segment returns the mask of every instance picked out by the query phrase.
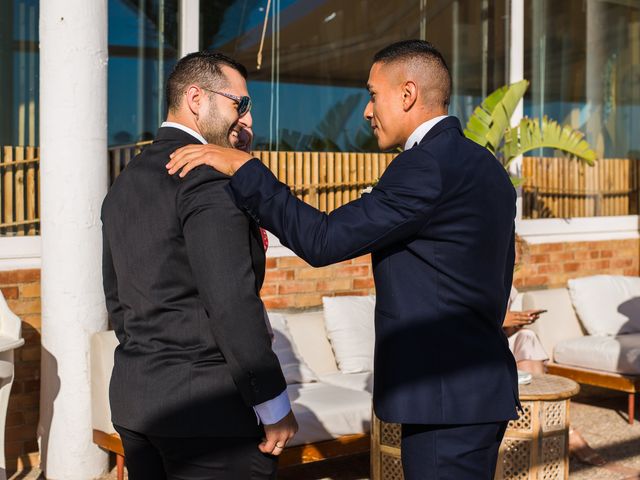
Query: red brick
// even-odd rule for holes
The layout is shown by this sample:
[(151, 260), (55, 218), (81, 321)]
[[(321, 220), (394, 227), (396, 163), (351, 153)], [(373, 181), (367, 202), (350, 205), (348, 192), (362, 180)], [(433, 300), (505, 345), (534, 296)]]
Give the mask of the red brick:
[(0, 290), (5, 299), (9, 300), (18, 299), (19, 295), (19, 288), (16, 286), (13, 286), (9, 287), (4, 287), (0, 288)]
[(20, 285), (20, 296), (23, 298), (32, 298), (41, 296), (41, 287), (40, 283), (30, 283), (26, 284)]
[(563, 262), (570, 261), (574, 259), (574, 252), (558, 252), (556, 253), (551, 253), (549, 257), (550, 257), (550, 262), (552, 263), (559, 262)]
[(550, 259), (548, 254), (538, 254), (534, 255), (530, 255), (524, 260), (528, 264), (536, 264), (547, 263), (551, 260)]
[(542, 253), (556, 252), (560, 252), (564, 250), (564, 244), (560, 243), (552, 243), (548, 244), (540, 244), (536, 250), (538, 250)]
[(537, 270), (539, 274), (555, 273), (559, 273), (563, 272), (563, 268), (562, 264), (558, 263), (549, 263), (551, 264), (539, 265)]
[(620, 268), (627, 268), (632, 266), (633, 264), (633, 260), (629, 258), (618, 258), (620, 259), (615, 259), (611, 260), (611, 268), (615, 269)]
[(290, 308), (294, 306), (295, 300), (295, 296), (276, 296), (278, 297), (267, 298), (263, 299), (265, 306), (268, 310), (272, 310)]
[(25, 423), (25, 419), (23, 414), (20, 412), (8, 412), (6, 418), (6, 426), (8, 427), (12, 427), (22, 425)]
[(601, 254), (601, 252), (599, 251), (590, 251), (589, 254), (591, 259), (596, 259), (600, 258)]
[(269, 283), (271, 284), (264, 284), (262, 288), (260, 294), (262, 296), (272, 296), (277, 294), (277, 284), (273, 283)]
[(328, 292), (344, 290), (352, 291), (353, 284), (351, 278), (338, 278), (336, 279), (326, 280), (322, 280), (317, 282), (317, 292)]
[(277, 267), (277, 265), (278, 259), (276, 258), (271, 257), (266, 259), (266, 268), (268, 269), (272, 269)]
[(368, 290), (351, 290), (353, 291), (345, 292), (336, 292), (330, 296), (340, 297), (343, 296), (364, 296), (369, 295), (372, 293)]
[(7, 427), (5, 430), (7, 441), (23, 441), (30, 440), (36, 438), (36, 425), (20, 425), (22, 426)]
[(344, 266), (336, 268), (336, 275), (340, 277), (344, 276), (361, 277), (365, 277), (370, 275), (370, 270), (369, 266), (361, 266), (354, 265), (350, 266)]
[(309, 267), (296, 270), (295, 275), (296, 280), (326, 279), (336, 276), (336, 272), (335, 267), (328, 267), (318, 268)]
[(39, 298), (34, 299), (30, 299), (8, 300), (7, 302), (9, 307), (16, 315), (21, 316), (27, 314), (41, 314), (41, 302)]
[(375, 284), (373, 278), (360, 279), (358, 278), (353, 280), (353, 288), (356, 289), (370, 289), (375, 288)]
[(290, 280), (294, 278), (294, 274), (293, 270), (267, 270), (265, 277), (265, 282), (272, 282), (280, 280)]
[(638, 269), (636, 268), (633, 268), (629, 269), (624, 269), (623, 274), (623, 275), (630, 276), (638, 276)]
[(317, 306), (322, 305), (322, 295), (318, 294), (306, 294), (300, 295), (295, 296), (295, 307), (306, 307)]
[(546, 285), (549, 281), (549, 277), (547, 276), (533, 276), (531, 277), (527, 277), (524, 281), (524, 286), (530, 287), (533, 286), (542, 286)]
[(0, 271), (0, 284), (17, 284), (35, 282), (40, 280), (40, 269), (36, 270), (26, 270), (4, 271)]
[(278, 287), (278, 294), (283, 295), (297, 293), (302, 293), (313, 292), (317, 290), (317, 281), (290, 281), (292, 282), (281, 283)]
[(309, 266), (305, 261), (298, 257), (279, 257), (278, 260), (278, 268), (292, 268), (290, 267), (296, 268), (305, 267)]
[(369, 255), (365, 255), (351, 260), (351, 264), (358, 265), (370, 265), (371, 263), (371, 256)]
[(32, 346), (28, 347), (25, 346), (18, 350), (18, 354), (20, 359), (24, 361), (39, 361), (41, 358), (41, 347), (36, 346)]
[(581, 269), (580, 268), (582, 264), (577, 262), (568, 262), (570, 263), (565, 263), (563, 267), (564, 272), (576, 272)]

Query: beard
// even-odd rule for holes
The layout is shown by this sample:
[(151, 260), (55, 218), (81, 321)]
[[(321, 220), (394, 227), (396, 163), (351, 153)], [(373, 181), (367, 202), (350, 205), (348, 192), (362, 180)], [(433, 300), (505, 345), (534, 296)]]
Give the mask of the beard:
[(229, 140), (229, 133), (233, 124), (227, 121), (215, 110), (211, 109), (208, 116), (203, 118), (199, 127), (201, 133), (207, 142), (216, 145), (233, 148), (233, 146)]

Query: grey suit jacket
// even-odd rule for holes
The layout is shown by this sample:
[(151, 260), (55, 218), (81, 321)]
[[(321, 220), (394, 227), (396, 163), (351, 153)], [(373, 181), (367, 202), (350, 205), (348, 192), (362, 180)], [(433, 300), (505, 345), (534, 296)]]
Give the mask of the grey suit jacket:
[(265, 268), (264, 250), (260, 233), (255, 223), (234, 205), (225, 189), (230, 178), (209, 168), (198, 168), (184, 178), (168, 175), (165, 166), (171, 152), (184, 145), (199, 142), (185, 131), (163, 126), (152, 144), (133, 160), (117, 179), (105, 199), (102, 210), (104, 248), (103, 255), (103, 272), (105, 295), (111, 324), (119, 340), (110, 387), (110, 399), (113, 423), (146, 434), (186, 437), (199, 436), (260, 436), (260, 429), (252, 407), (277, 396), (287, 387), (278, 360), (272, 350), (259, 295)]

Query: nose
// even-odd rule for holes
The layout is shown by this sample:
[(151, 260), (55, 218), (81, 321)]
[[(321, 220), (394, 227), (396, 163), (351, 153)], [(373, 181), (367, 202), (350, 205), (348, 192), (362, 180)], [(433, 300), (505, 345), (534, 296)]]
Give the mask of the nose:
[(251, 111), (249, 111), (239, 119), (239, 124), (243, 126), (245, 128), (252, 128), (252, 125), (253, 121)]
[(365, 107), (363, 114), (364, 118), (366, 121), (370, 121), (373, 117), (373, 106), (371, 101), (369, 101)]

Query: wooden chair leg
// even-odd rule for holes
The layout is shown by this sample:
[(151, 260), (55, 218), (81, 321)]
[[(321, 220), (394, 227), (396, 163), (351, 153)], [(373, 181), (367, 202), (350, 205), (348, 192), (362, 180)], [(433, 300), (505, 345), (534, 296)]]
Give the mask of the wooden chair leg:
[(116, 455), (117, 476), (117, 480), (124, 480), (124, 471), (125, 461), (124, 456), (117, 454)]
[(635, 413), (635, 393), (629, 393), (628, 398), (628, 411), (629, 419), (628, 421), (630, 425), (634, 425)]

